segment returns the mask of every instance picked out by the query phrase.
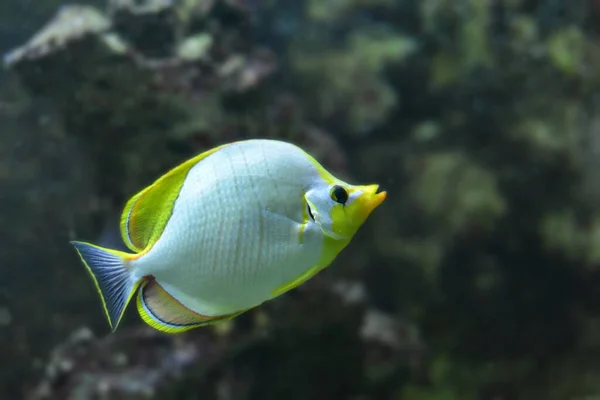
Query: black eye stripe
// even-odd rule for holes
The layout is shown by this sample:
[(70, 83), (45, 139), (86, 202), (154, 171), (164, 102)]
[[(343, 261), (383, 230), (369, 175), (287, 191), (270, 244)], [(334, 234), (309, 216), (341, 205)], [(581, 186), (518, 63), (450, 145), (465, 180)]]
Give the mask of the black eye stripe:
[(347, 201), (349, 196), (347, 191), (346, 190), (346, 189), (339, 185), (335, 185), (331, 190), (330, 194), (332, 199), (333, 200), (341, 204), (345, 204)]
[(310, 206), (307, 202), (307, 210), (310, 217), (314, 222), (315, 220), (315, 219), (312, 213), (312, 211)]

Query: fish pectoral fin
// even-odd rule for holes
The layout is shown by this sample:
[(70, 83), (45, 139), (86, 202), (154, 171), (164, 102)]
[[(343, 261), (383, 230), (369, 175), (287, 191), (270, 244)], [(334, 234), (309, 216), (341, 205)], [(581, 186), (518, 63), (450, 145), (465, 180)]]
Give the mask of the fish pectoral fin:
[(160, 331), (170, 333), (177, 333), (186, 331), (194, 328), (208, 325), (232, 318), (237, 315), (213, 316), (206, 316), (196, 313), (185, 306), (170, 294), (155, 280), (150, 280), (143, 283), (141, 288), (138, 293), (137, 302), (138, 311), (143, 320), (152, 327)]
[(136, 252), (140, 252), (155, 243), (162, 233), (171, 215), (176, 200), (187, 176), (191, 168), (205, 158), (227, 145), (223, 145), (207, 151), (183, 163), (169, 171), (149, 186), (132, 197), (127, 203), (121, 216), (120, 228), (122, 238), (129, 249)]

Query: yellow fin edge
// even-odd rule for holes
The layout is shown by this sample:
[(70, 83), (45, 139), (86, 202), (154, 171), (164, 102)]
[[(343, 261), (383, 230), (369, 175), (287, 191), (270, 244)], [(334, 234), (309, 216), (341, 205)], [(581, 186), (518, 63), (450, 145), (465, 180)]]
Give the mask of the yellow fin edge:
[(220, 316), (211, 317), (200, 315), (190, 310), (181, 304), (169, 294), (161, 286), (161, 288), (168, 296), (172, 298), (173, 304), (180, 308), (183, 312), (195, 314), (198, 319), (204, 319), (203, 321), (196, 323), (191, 323), (183, 325), (174, 324), (162, 320), (154, 313), (152, 311), (144, 299), (144, 289), (149, 285), (154, 283), (160, 286), (159, 284), (154, 281), (146, 281), (140, 289), (136, 301), (138, 311), (143, 321), (151, 327), (159, 331), (170, 334), (175, 334), (184, 332), (193, 329), (206, 326), (213, 325), (232, 319), (247, 311), (247, 309), (237, 313)]
[(303, 284), (331, 264), (344, 247), (350, 242), (346, 240), (336, 240), (325, 236), (323, 248), (323, 252), (317, 263), (306, 271), (301, 275), (276, 289), (272, 292), (272, 296), (276, 297)]
[(325, 267), (317, 264), (306, 271), (301, 275), (293, 280), (283, 285), (272, 292), (272, 296), (278, 296), (301, 285), (313, 277)]
[(124, 211), (121, 217), (120, 225), (121, 235), (124, 242), (129, 249), (135, 252), (140, 252), (144, 250), (135, 245), (131, 239), (129, 232), (129, 220), (134, 206), (137, 201), (149, 188), (148, 187), (138, 193), (129, 199), (124, 208)]
[(169, 219), (176, 201), (190, 169), (205, 158), (230, 144), (224, 144), (204, 152), (180, 164), (164, 174), (150, 185), (131, 197), (126, 204), (121, 215), (120, 228), (122, 239), (129, 249), (135, 252), (147, 251), (159, 239)]
[(95, 250), (100, 254), (105, 253), (113, 256), (117, 259), (122, 260), (124, 269), (126, 268), (125, 263), (136, 258), (136, 254), (131, 254), (115, 250), (105, 248), (90, 243), (73, 241), (72, 243), (76, 248), (78, 256), (91, 277), (97, 292), (100, 298), (102, 306), (110, 327), (113, 332), (115, 331), (122, 319), (125, 313), (127, 305), (129, 304), (141, 282), (141, 280), (133, 284), (130, 288), (128, 295), (123, 304), (122, 309), (115, 320), (111, 314), (103, 291), (97, 276), (98, 271), (94, 272), (85, 257), (81, 245)]

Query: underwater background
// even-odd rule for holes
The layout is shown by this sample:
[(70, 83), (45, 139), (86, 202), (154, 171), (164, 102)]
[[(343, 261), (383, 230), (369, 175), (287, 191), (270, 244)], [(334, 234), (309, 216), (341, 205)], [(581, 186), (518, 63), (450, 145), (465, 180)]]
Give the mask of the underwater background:
[[(67, 4), (59, 0), (2, 0), (0, 7), (0, 46), (5, 56), (0, 83), (0, 399), (50, 399), (355, 400), (425, 400), (600, 399), (600, 1), (577, 0), (83, 0)], [(352, 182), (378, 182), (389, 195), (331, 267), (300, 287), (228, 323), (175, 335), (160, 334), (144, 324), (131, 306), (118, 331), (111, 335), (94, 286), (68, 242), (76, 238), (105, 243), (116, 239), (118, 215), (127, 199), (173, 166), (211, 147), (235, 140), (255, 137), (278, 138), (299, 144), (337, 175)]]

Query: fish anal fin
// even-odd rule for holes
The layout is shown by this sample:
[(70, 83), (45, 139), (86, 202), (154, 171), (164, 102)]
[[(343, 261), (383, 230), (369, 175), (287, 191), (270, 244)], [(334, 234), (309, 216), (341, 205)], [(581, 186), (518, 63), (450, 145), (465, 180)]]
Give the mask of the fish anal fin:
[(145, 281), (138, 293), (137, 301), (137, 305), (140, 315), (145, 322), (152, 327), (160, 331), (170, 333), (176, 333), (183, 332), (198, 327), (209, 325), (232, 318), (240, 314), (239, 313), (221, 316), (205, 316), (197, 313), (186, 307), (169, 293), (155, 280)]
[(205, 158), (228, 145), (226, 144), (204, 152), (182, 163), (159, 178), (155, 182), (132, 197), (127, 203), (121, 216), (120, 228), (122, 237), (128, 248), (136, 252), (140, 252), (146, 249), (157, 241), (162, 233), (171, 215), (176, 200), (187, 176), (191, 168)]

